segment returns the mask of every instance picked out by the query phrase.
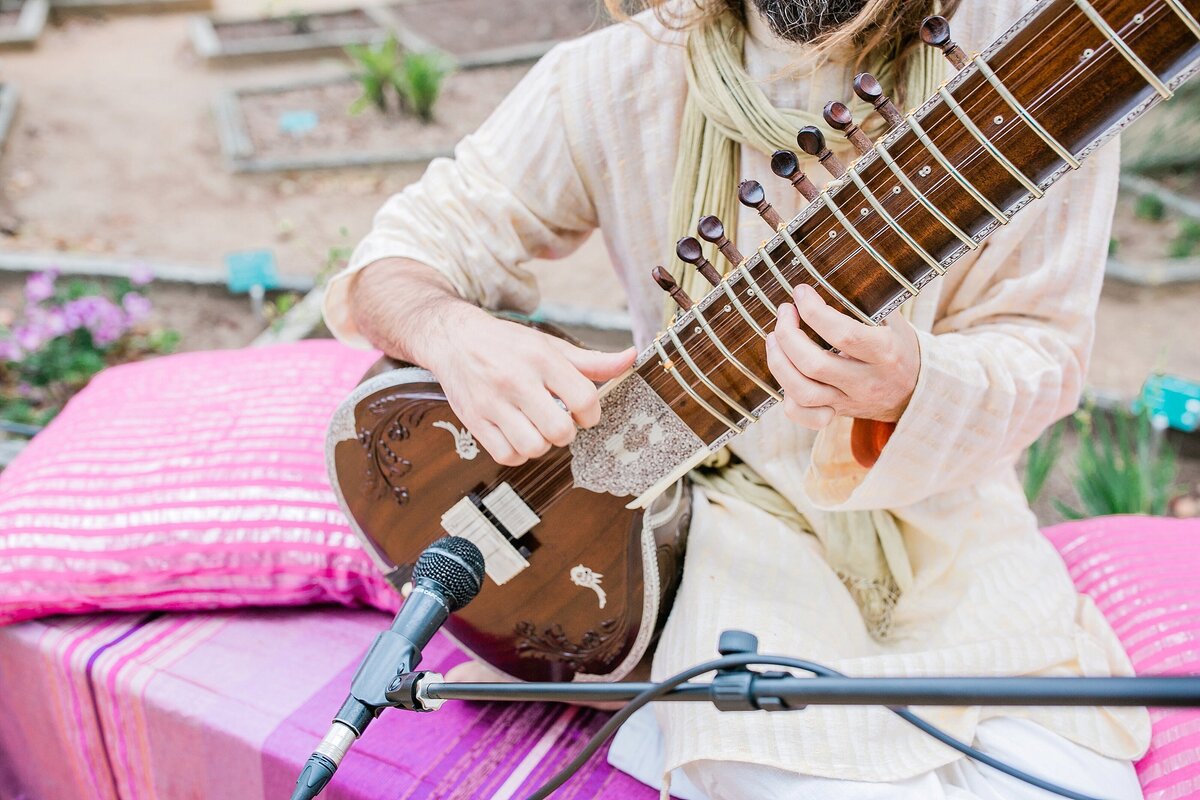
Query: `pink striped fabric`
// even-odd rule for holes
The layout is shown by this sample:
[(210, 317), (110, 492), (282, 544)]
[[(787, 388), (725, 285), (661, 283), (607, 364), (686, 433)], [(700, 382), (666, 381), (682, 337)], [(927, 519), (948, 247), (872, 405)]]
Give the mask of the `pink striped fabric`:
[[(1046, 534), (1059, 549), (1079, 590), (1090, 595), (1118, 634), (1138, 674), (1200, 673), (1200, 521), (1131, 517), (1105, 517), (1047, 528)], [(1200, 797), (1200, 710), (1151, 709), (1153, 731), (1151, 747), (1137, 767), (1147, 800), (1180, 800)]]
[(184, 354), (110, 369), (97, 376), (0, 476), (0, 624), (56, 613), (107, 610), (175, 610), (330, 602), (393, 609), (397, 600), (353, 535), (332, 494), (325, 472), (323, 444), (326, 426), (334, 408), (378, 355), (323, 340), (267, 348)]

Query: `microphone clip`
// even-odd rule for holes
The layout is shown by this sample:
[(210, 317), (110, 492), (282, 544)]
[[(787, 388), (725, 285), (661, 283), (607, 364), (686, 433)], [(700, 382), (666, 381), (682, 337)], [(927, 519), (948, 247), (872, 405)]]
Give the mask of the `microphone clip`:
[[(733, 668), (718, 670), (711, 683), (711, 699), (718, 711), (748, 711), (761, 710), (768, 711), (801, 710), (807, 706), (790, 704), (784, 697), (764, 696), (762, 692), (756, 690), (756, 681), (765, 678), (769, 679), (791, 677), (787, 672), (758, 672), (750, 670), (747, 665)], [(746, 631), (728, 630), (721, 633), (718, 646), (719, 653), (723, 656), (748, 654), (758, 654), (758, 638)]]
[(441, 683), (445, 680), (442, 674), (430, 671), (415, 671), (396, 675), (388, 686), (385, 695), (389, 705), (411, 711), (422, 712), (430, 712), (438, 710), (443, 704), (445, 700), (426, 696), (425, 687), (430, 683)]

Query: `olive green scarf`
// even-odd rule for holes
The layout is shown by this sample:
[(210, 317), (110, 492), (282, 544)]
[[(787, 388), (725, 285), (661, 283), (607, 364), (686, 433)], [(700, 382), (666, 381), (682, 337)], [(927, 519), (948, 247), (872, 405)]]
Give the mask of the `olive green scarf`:
[[(794, 149), (796, 130), (806, 125), (818, 125), (833, 148), (844, 141), (841, 134), (828, 128), (818, 112), (774, 108), (743, 66), (744, 27), (728, 13), (692, 31), (687, 38), (687, 91), (669, 215), (672, 237), (691, 230), (700, 216), (713, 213), (732, 227), (738, 216), (736, 189), (740, 177), (740, 145), (768, 154), (778, 149)], [(888, 635), (896, 601), (913, 580), (898, 521), (887, 511), (842, 512), (824, 515), (822, 524), (815, 526), (788, 501), (745, 464), (730, 460), (727, 452), (691, 475), (697, 485), (741, 498), (777, 516), (800, 531), (816, 535), (824, 547), (826, 558), (853, 596), (871, 633), (879, 639)], [(923, 48), (915, 55), (908, 79), (906, 97), (923, 99), (935, 92), (944, 75), (944, 63), (935, 48)], [(674, 277), (690, 296), (701, 297), (711, 288), (699, 273), (671, 257), (665, 262), (675, 264)], [(884, 85), (895, 84), (886, 63), (874, 72)], [(858, 102), (852, 108), (855, 119), (864, 120), (872, 109)], [(722, 263), (710, 244), (705, 255), (714, 263)], [(666, 316), (669, 320), (676, 307), (668, 298)]]

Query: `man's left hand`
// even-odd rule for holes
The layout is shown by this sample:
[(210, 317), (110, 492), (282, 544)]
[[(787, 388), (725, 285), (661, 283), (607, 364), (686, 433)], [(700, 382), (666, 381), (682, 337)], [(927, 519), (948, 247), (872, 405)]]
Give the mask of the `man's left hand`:
[[(836, 415), (895, 423), (905, 410), (915, 388), (920, 366), (920, 350), (915, 329), (901, 314), (893, 314), (884, 325), (869, 327), (827, 305), (812, 287), (801, 284), (794, 293), (795, 305), (780, 304), (775, 330), (765, 341), (769, 368), (785, 393), (785, 413), (793, 422), (813, 430), (824, 428)], [(811, 340), (799, 327), (800, 318), (839, 353), (827, 351)]]

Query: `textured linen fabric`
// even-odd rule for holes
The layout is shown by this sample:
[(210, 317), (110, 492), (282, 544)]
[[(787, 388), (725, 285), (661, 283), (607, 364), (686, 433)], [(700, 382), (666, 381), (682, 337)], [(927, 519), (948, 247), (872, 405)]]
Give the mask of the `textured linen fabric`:
[[(756, 508), (715, 493), (697, 493), (684, 579), (656, 653), (653, 673), (659, 678), (713, 656), (719, 631), (738, 627), (758, 634), (763, 651), (808, 657), (859, 675), (1130, 674), (1129, 660), (1092, 602), (1077, 595), (1059, 558), (1038, 531), (1015, 475), (1014, 461), (1043, 428), (1075, 407), (1085, 374), (1116, 189), (1118, 154), (1111, 144), (915, 299), (911, 320), (920, 331), (921, 373), (910, 405), (873, 469), (860, 468), (849, 453), (850, 420), (839, 420), (816, 435), (794, 425), (776, 408), (731, 447), (818, 527), (830, 510), (888, 508), (900, 521), (915, 581), (896, 606), (893, 634), (883, 642), (870, 638), (854, 603), (813, 542)], [(403, 255), (443, 272), (464, 297), (487, 306), (530, 310), (539, 299), (533, 278), (521, 265), (530, 258), (562, 256), (598, 225), (628, 297), (637, 341), (646, 345), (659, 326), (662, 299), (648, 268), (669, 255), (679, 232), (666, 229), (667, 204), (685, 88), (681, 37), (644, 16), (557, 48), (544, 58), (476, 134), (462, 140), (454, 158), (434, 161), (423, 180), (388, 200), (348, 267), (328, 288), (325, 317), (336, 336), (359, 344), (347, 293), (353, 272), (378, 259)], [(695, 704), (664, 704), (656, 711), (666, 734), (667, 770), (701, 759), (746, 761), (814, 775), (883, 782), (909, 778), (960, 758), (957, 753), (915, 732), (880, 708), (813, 708), (801, 714), (723, 715)], [(1134, 759), (1147, 748), (1150, 718), (1141, 709), (928, 709), (925, 715), (962, 739), (970, 739), (979, 720), (1000, 714), (1025, 717), (1109, 757)], [(812, 109), (850, 94), (851, 64), (825, 60), (774, 39), (753, 14), (744, 59), (776, 105)], [(1032, 4), (1024, 1), (966, 2), (954, 19), (955, 38), (968, 50), (981, 50)], [(785, 183), (772, 181), (767, 157), (742, 148), (742, 172), (764, 181), (779, 212), (796, 214), (801, 200)], [(755, 242), (767, 232), (752, 210), (744, 209), (733, 228), (741, 241)]]
[(333, 411), (378, 355), (325, 340), (254, 349), (182, 354), (112, 368), (96, 376), (0, 476), (0, 624), (53, 614), (111, 610), (175, 610), (331, 602), (395, 609), (399, 600), (350, 529), (328, 483), (324, 451), (325, 431)]
[[(706, 800), (920, 800), (1051, 800), (1060, 797), (969, 759), (963, 758), (930, 772), (902, 781), (887, 784), (810, 776), (738, 762), (695, 762), (684, 769), (706, 793)], [(1009, 765), (1085, 795), (1113, 800), (1140, 800), (1144, 797), (1132, 764), (1127, 761), (1107, 758), (1077, 745), (1028, 720), (1000, 717), (983, 721), (976, 727), (974, 746)]]

